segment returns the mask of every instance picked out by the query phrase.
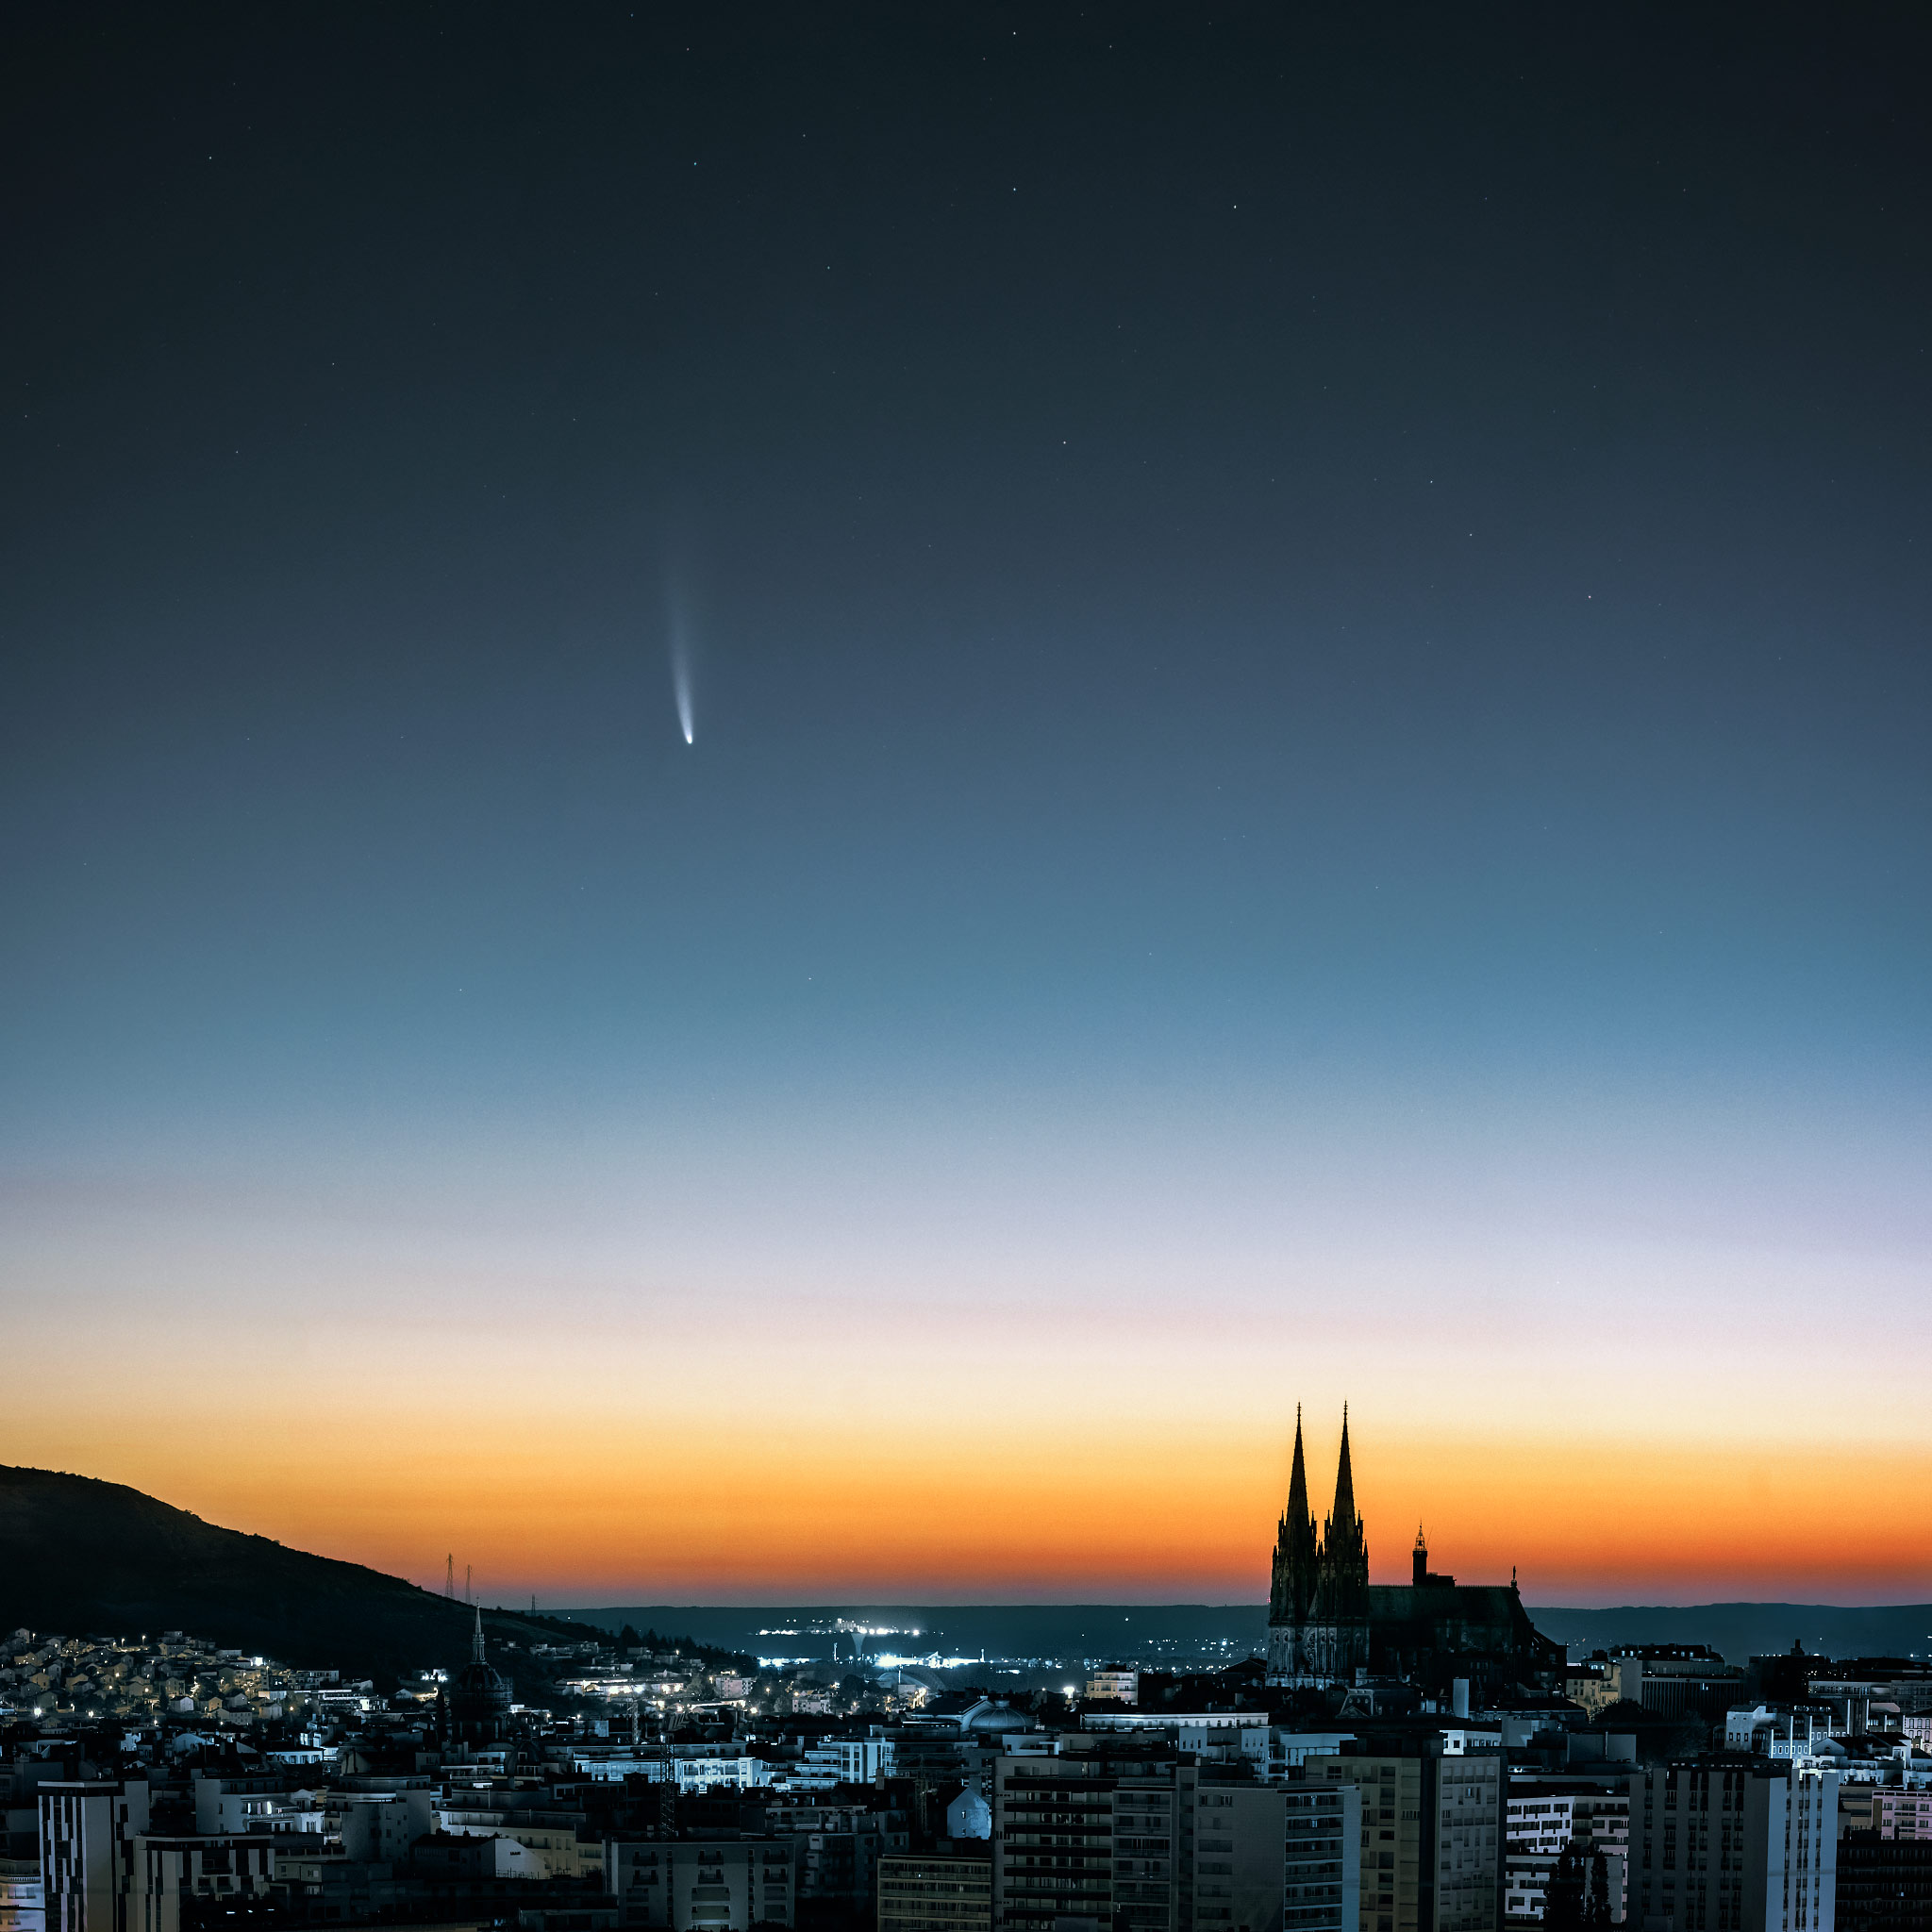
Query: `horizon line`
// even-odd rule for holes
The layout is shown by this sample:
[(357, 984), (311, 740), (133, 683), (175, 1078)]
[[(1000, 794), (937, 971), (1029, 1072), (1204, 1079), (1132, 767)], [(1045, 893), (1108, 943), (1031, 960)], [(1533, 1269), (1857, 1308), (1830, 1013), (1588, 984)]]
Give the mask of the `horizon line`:
[[(561, 1605), (547, 1614), (644, 1609), (713, 1610), (822, 1610), (861, 1608), (1030, 1609), (1047, 1610), (1095, 1607), (1127, 1610), (1198, 1609), (1268, 1610), (1268, 1601), (1178, 1599), (1155, 1601), (1086, 1597), (1074, 1599), (926, 1599), (848, 1596), (816, 1601), (787, 1599), (642, 1602)], [(1839, 1603), (1819, 1599), (1777, 1598), (1715, 1598), (1669, 1602), (1565, 1603), (1525, 1600), (1525, 1609), (1606, 1613), (1627, 1610), (1682, 1610), (1748, 1608), (1790, 1608), (1861, 1611), (1932, 1610), (1932, 1599), (1870, 1603)]]

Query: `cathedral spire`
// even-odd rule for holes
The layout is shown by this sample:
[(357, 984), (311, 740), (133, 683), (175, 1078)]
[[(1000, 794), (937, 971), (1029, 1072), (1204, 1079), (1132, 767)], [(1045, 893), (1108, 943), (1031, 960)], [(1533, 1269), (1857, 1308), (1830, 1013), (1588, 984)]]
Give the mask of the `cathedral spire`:
[(1298, 1627), (1308, 1612), (1318, 1583), (1318, 1543), (1315, 1522), (1309, 1507), (1300, 1407), (1298, 1404), (1289, 1497), (1280, 1521), (1271, 1579), (1271, 1624)]
[(475, 1631), (473, 1642), (473, 1661), (482, 1663), (486, 1661), (485, 1643), (480, 1616), (480, 1607), (476, 1607), (475, 1616)]
[(1334, 1506), (1331, 1521), (1339, 1528), (1354, 1525), (1356, 1518), (1348, 1429), (1347, 1407), (1345, 1403)]
[(1288, 1505), (1288, 1520), (1296, 1523), (1312, 1517), (1307, 1503), (1307, 1494), (1303, 1442), (1301, 1407), (1298, 1403)]

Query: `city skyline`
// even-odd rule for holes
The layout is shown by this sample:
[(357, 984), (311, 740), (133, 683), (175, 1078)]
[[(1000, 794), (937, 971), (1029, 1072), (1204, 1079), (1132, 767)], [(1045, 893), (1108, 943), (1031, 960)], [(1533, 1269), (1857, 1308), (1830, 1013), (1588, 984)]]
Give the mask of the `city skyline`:
[(15, 125), (30, 188), (8, 218), (24, 299), (0, 325), (17, 399), (0, 459), (8, 700), (0, 728), (0, 1276), (9, 1345), (0, 1461), (110, 1478), (224, 1524), (436, 1585), (450, 1549), (503, 1601), (1262, 1601), (1298, 1401), (1321, 1467), (1349, 1403), (1374, 1580), (1402, 1580), (1418, 1518), (1447, 1568), (1545, 1604), (1932, 1598), (1932, 829), (1927, 161), (1918, 26), (1873, 15), (1719, 33), (1699, 17), (1366, 24), (979, 13), (859, 24), (627, 8), (572, 15), (46, 26)]

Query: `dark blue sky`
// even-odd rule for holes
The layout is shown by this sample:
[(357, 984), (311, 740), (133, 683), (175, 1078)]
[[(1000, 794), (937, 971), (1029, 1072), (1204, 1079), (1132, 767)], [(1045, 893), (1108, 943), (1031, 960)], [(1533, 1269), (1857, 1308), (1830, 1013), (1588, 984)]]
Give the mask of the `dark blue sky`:
[[(990, 9), (785, 15), (616, 8), (41, 17), (9, 28), (0, 556), (8, 680), (0, 730), (0, 1176), (20, 1209), (7, 1277), (25, 1300), (113, 1312), (153, 1268), (156, 1320), (244, 1281), (275, 1324), (326, 1280), (442, 1318), (487, 1227), (539, 1296), (593, 1277), (643, 1313), (865, 1284), (880, 1321), (919, 1326), (932, 1300), (1008, 1292), (1041, 1310), (1150, 1298), (1312, 1320), (1328, 1281), (1386, 1310), (1461, 1308), (1477, 1341), (1560, 1307), (1554, 1350), (1619, 1300), (1782, 1333), (1833, 1301), (1904, 1308), (1925, 1267), (1932, 385), (1924, 27), (1903, 8), (1725, 19), (1683, 9), (1383, 14)], [(1857, 1368), (1769, 1342), (1756, 1374), (1857, 1407)], [(669, 669), (674, 610), (692, 640), (695, 744), (682, 742)], [(1295, 1373), (1362, 1386), (1348, 1334)], [(1860, 1422), (1923, 1456), (1923, 1423)]]

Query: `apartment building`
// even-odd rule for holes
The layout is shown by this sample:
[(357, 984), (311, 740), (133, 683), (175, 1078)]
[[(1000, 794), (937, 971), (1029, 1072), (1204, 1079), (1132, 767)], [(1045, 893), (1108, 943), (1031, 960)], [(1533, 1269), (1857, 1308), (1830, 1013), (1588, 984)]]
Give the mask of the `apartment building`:
[(1518, 1774), (1510, 1778), (1506, 1798), (1505, 1839), (1505, 1917), (1510, 1921), (1540, 1920), (1544, 1916), (1549, 1883), (1565, 1848), (1574, 1842), (1585, 1855), (1604, 1853), (1612, 1924), (1623, 1924), (1629, 1850), (1629, 1790), (1625, 1777), (1609, 1774), (1583, 1779)]
[(1725, 1756), (1650, 1767), (1630, 1777), (1630, 1912), (1634, 1920), (1659, 1932), (1834, 1932), (1839, 1776), (1756, 1757)]
[(992, 1932), (992, 1864), (991, 1857), (902, 1852), (882, 1857), (878, 1869), (878, 1932)]
[(1307, 1767), (1309, 1777), (1355, 1785), (1360, 1792), (1358, 1932), (1499, 1932), (1503, 1915), (1503, 1758), (1491, 1749), (1445, 1755), (1440, 1736), (1423, 1735), (1369, 1746), (1362, 1754), (1309, 1757)]

